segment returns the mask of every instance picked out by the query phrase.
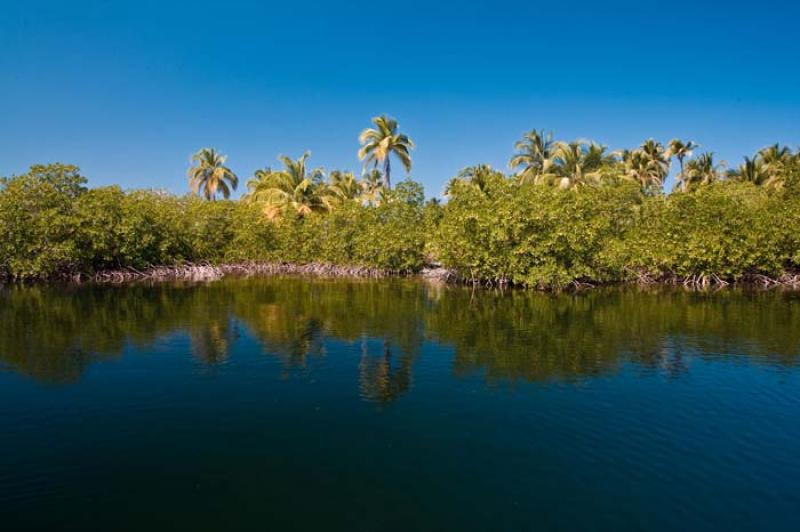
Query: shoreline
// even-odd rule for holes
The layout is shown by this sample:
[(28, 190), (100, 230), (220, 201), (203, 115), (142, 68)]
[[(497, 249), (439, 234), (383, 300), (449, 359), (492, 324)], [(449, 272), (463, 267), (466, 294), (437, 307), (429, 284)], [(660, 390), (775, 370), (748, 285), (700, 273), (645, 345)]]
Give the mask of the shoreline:
[[(80, 273), (35, 281), (31, 284), (65, 282), (72, 284), (120, 284), (138, 282), (166, 282), (175, 281), (206, 282), (219, 280), (228, 277), (266, 276), (291, 276), (339, 279), (419, 278), (431, 282), (486, 288), (510, 288), (533, 289), (543, 291), (577, 291), (595, 288), (617, 286), (680, 286), (696, 289), (719, 289), (729, 287), (740, 287), (762, 289), (780, 288), (800, 291), (800, 272), (786, 272), (777, 278), (759, 274), (751, 274), (736, 280), (725, 280), (716, 275), (694, 275), (685, 278), (673, 275), (652, 276), (644, 274), (635, 274), (629, 281), (599, 282), (588, 280), (575, 280), (561, 287), (531, 286), (513, 283), (504, 279), (471, 279), (460, 276), (456, 271), (438, 266), (426, 267), (419, 271), (391, 270), (361, 266), (343, 266), (325, 263), (255, 262), (218, 264), (204, 263), (154, 267), (142, 270), (131, 268), (101, 271), (90, 275)], [(18, 281), (0, 278), (0, 285), (30, 284), (30, 281)]]

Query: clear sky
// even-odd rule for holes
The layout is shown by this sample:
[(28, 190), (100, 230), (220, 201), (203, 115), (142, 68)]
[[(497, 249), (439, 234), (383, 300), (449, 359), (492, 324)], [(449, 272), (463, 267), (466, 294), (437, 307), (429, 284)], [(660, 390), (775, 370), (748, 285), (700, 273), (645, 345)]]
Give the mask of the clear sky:
[(462, 167), (484, 162), (504, 169), (516, 138), (531, 128), (546, 128), (562, 139), (593, 138), (616, 149), (634, 146), (649, 136), (665, 142), (674, 136), (695, 140), (732, 165), (764, 145), (778, 141), (796, 148), (800, 141), (800, 3), (791, 0), (663, 2), (654, 0), (557, 2), (519, 1), (466, 2), (445, 0), (387, 2), (347, 1), (215, 2), (197, 1), (74, 1), (0, 0), (0, 176), (23, 172), (31, 163), (57, 161), (78, 164), (93, 185), (118, 183), (126, 187), (155, 187), (183, 193), (190, 153), (206, 145), (229, 155), (229, 164), (244, 182), (256, 168), (272, 165), (280, 152), (295, 157), (309, 148), (314, 166), (359, 170), (357, 136), (373, 116), (387, 112), (415, 142), (413, 177), (423, 182), (429, 195), (440, 194), (444, 183)]

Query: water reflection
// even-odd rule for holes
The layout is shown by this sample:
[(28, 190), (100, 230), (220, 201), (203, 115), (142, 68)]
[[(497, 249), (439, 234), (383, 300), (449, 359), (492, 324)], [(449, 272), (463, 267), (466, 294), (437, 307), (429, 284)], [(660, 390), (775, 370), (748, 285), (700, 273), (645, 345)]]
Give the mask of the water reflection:
[(360, 350), (356, 380), (363, 398), (382, 403), (391, 402), (411, 388), (415, 364), (426, 340), (446, 345), (453, 350), (452, 371), (457, 376), (481, 374), (489, 381), (571, 381), (614, 372), (625, 363), (678, 378), (691, 370), (688, 360), (729, 357), (786, 368), (796, 367), (800, 353), (800, 299), (797, 294), (776, 292), (753, 294), (726, 291), (710, 294), (679, 291), (598, 290), (577, 295), (552, 295), (523, 291), (493, 292), (427, 285), (412, 281), (352, 282), (281, 279), (232, 279), (205, 285), (42, 287), (12, 287), (0, 290), (0, 362), (8, 369), (48, 383), (75, 383), (92, 363), (120, 355), (128, 344), (144, 350), (168, 334), (186, 333), (193, 356), (203, 364), (213, 365), (228, 361), (239, 333), (257, 339), (266, 356), (278, 357), (286, 368), (306, 367), (311, 359), (325, 356), (327, 341), (344, 341)]
[(644, 368), (662, 369), (674, 376), (687, 370), (684, 356), (716, 357), (732, 354), (747, 356), (757, 361), (794, 366), (800, 353), (800, 308), (796, 293), (765, 293), (750, 295), (730, 291), (711, 294), (673, 290), (648, 291), (613, 289), (573, 295), (552, 296), (516, 291), (504, 294), (484, 293), (477, 297), (469, 293), (454, 291), (439, 300), (436, 312), (428, 313), (428, 328), (438, 341), (454, 345), (456, 349), (454, 368), (457, 375), (484, 369), (488, 378), (533, 381), (556, 379), (569, 380), (613, 371), (623, 363), (634, 363)]
[(405, 392), (410, 388), (412, 364), (414, 360), (413, 354), (408, 352), (395, 353), (393, 348), (389, 341), (385, 340), (371, 350), (366, 338), (361, 342), (361, 356), (359, 364), (359, 383), (361, 395), (365, 399), (381, 403), (389, 403)]

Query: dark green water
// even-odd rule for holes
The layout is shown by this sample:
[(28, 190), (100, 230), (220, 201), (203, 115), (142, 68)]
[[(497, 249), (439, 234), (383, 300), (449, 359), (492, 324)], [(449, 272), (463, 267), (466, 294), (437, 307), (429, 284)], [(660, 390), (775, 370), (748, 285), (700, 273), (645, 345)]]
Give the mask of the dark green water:
[(225, 281), (201, 286), (33, 287), (0, 290), (0, 525), (3, 530), (636, 530), (797, 530), (800, 526), (800, 298), (798, 294), (613, 290), (558, 296), (518, 291), (502, 293), (427, 286), (413, 281), (359, 282), (262, 279)]

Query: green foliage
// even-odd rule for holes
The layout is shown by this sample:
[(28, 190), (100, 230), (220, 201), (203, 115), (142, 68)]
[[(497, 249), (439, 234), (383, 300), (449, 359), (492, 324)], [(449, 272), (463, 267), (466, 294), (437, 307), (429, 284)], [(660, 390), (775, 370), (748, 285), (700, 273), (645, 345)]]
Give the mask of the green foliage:
[(227, 201), (216, 201), (209, 205), (195, 197), (189, 197), (184, 200), (181, 219), (177, 221), (179, 225), (186, 224), (186, 242), (188, 249), (188, 253), (193, 261), (201, 261), (220, 262), (224, 260), (230, 244), (234, 239), (236, 227), (233, 222), (234, 214), (241, 207), (237, 202)]
[(396, 271), (412, 271), (420, 269), (424, 262), (425, 233), (424, 214), (424, 194), (420, 185), (410, 181), (403, 181), (395, 191), (390, 192), (388, 201), (382, 202), (378, 207), (365, 209), (366, 223), (355, 237), (355, 249), (358, 258), (368, 265)]
[(80, 198), (76, 205), (77, 223), (77, 231), (81, 256), (81, 261), (86, 271), (94, 271), (118, 267), (121, 260), (121, 248), (124, 246), (119, 228), (122, 226), (123, 204), (127, 199), (125, 194), (119, 186), (98, 188), (90, 190)]
[(269, 168), (257, 171), (253, 179), (248, 182), (249, 191), (244, 199), (249, 202), (262, 204), (266, 215), (271, 219), (293, 215), (304, 216), (314, 212), (322, 212), (329, 209), (333, 194), (328, 185), (323, 181), (324, 171), (318, 167), (307, 172), (306, 161), (310, 155), (308, 151), (296, 160), (283, 156), (279, 157), (284, 166), (284, 170), (276, 171)]
[(79, 251), (77, 238), (76, 200), (85, 193), (86, 180), (75, 166), (59, 164), (32, 166), (27, 174), (4, 179), (0, 185), (0, 233), (3, 237), (0, 241), (0, 271), (4, 275), (26, 278), (44, 277), (56, 272), (70, 271), (76, 267), (79, 259)]
[(0, 228), (7, 237), (0, 242), (0, 277), (30, 279), (87, 274), (110, 269), (143, 269), (153, 266), (197, 262), (249, 261), (322, 262), (340, 265), (366, 266), (396, 271), (416, 271), (422, 267), (426, 236), (424, 193), (420, 185), (410, 181), (402, 182), (395, 191), (386, 192), (375, 206), (354, 200), (341, 202), (333, 212), (288, 215), (273, 221), (268, 220), (261, 204), (241, 201), (204, 201), (196, 196), (179, 197), (159, 191), (137, 190), (126, 192), (118, 187), (105, 187), (87, 190), (77, 168), (64, 165), (33, 166), (28, 174), (3, 180), (0, 192)]
[(787, 198), (793, 198), (795, 199), (800, 198), (800, 161), (797, 161), (787, 172), (785, 176), (784, 193)]
[(170, 265), (191, 258), (186, 229), (181, 218), (183, 201), (170, 195), (148, 191), (134, 191), (127, 194), (121, 205), (120, 225), (114, 229), (118, 233), (119, 251), (119, 264), (124, 267), (143, 268), (154, 265)]
[(306, 216), (285, 217), (274, 223), (276, 247), (270, 258), (274, 260), (304, 263), (313, 262), (374, 267), (388, 270), (409, 272), (418, 270), (424, 265), (424, 251), (426, 238), (425, 210), (422, 189), (418, 184), (406, 181), (400, 184), (395, 191), (389, 192), (387, 199), (376, 206), (367, 206), (354, 202), (345, 203), (331, 213), (315, 213)]
[(629, 268), (645, 271), (652, 275), (672, 275), (680, 277), (701, 276), (715, 276), (728, 280), (736, 280), (747, 274), (777, 275), (789, 265), (793, 245), (791, 241), (793, 232), (790, 218), (797, 209), (779, 196), (747, 183), (721, 182), (698, 189), (694, 194), (674, 194), (667, 197), (648, 198), (635, 225), (622, 244), (621, 262)]
[[(737, 280), (749, 275), (777, 276), (800, 266), (800, 171), (784, 152), (774, 149), (778, 155), (761, 158), (781, 163), (781, 187), (762, 186), (746, 180), (715, 177), (669, 195), (655, 194), (638, 180), (623, 177), (562, 188), (507, 176), (484, 165), (469, 168), (448, 184), (446, 205), (434, 199), (426, 202), (422, 185), (406, 179), (393, 190), (383, 189), (369, 199), (356, 194), (366, 181), (342, 174), (335, 179), (343, 193), (322, 212), (290, 210), (270, 221), (261, 203), (248, 201), (205, 201), (193, 195), (179, 197), (164, 192), (143, 190), (125, 191), (116, 186), (88, 189), (77, 167), (59, 164), (33, 166), (27, 174), (0, 180), (0, 277), (27, 279), (66, 277), (112, 269), (136, 269), (193, 262), (269, 261), (364, 266), (400, 272), (418, 271), (427, 263), (440, 263), (468, 279), (496, 281), (543, 288), (561, 287), (576, 282), (615, 282), (640, 278)], [(662, 149), (654, 143), (651, 151), (660, 158)]]
[(530, 184), (519, 185), (509, 180), (497, 178), (490, 182), (484, 192), (473, 186), (453, 186), (435, 238), (434, 250), (445, 266), (455, 269), (469, 279), (488, 279), (541, 287), (562, 286), (576, 280), (589, 279), (607, 281), (616, 279), (608, 269), (603, 255), (610, 240), (621, 236), (628, 226), (641, 199), (638, 187), (633, 184), (565, 190)]
[(263, 211), (260, 205), (244, 202), (237, 202), (233, 210), (230, 223), (232, 234), (231, 240), (220, 249), (225, 249), (225, 260), (237, 262), (250, 261), (265, 261), (270, 259), (277, 246), (277, 237), (274, 223), (265, 223)]
[(450, 201), (444, 209), (432, 247), (445, 266), (456, 269), (465, 278), (507, 281), (536, 287), (556, 287), (583, 280), (602, 282), (627, 280), (644, 275), (655, 278), (718, 278), (724, 280), (737, 280), (748, 274), (779, 275), (787, 269), (796, 269), (800, 261), (800, 239), (795, 228), (800, 226), (800, 203), (788, 187), (782, 195), (748, 183), (724, 181), (698, 187), (694, 193), (651, 196), (641, 193), (635, 185), (625, 184), (563, 190), (534, 185), (517, 185), (509, 180), (497, 179), (482, 191), (466, 182), (450, 184)]

